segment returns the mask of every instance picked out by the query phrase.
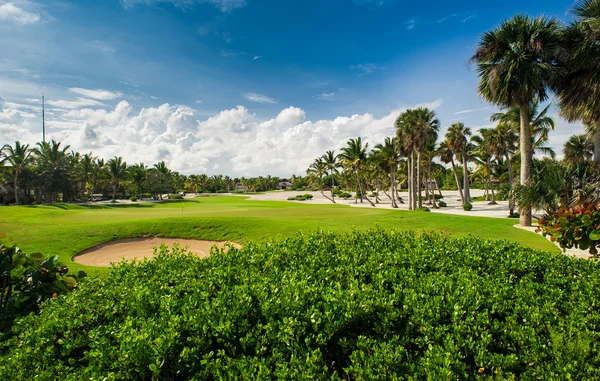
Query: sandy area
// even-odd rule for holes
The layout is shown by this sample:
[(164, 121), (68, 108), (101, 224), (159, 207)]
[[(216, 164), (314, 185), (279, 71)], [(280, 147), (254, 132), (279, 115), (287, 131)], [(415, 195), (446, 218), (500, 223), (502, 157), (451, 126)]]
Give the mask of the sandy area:
[[(132, 239), (122, 239), (99, 245), (84, 251), (73, 257), (73, 261), (84, 265), (102, 267), (109, 267), (111, 263), (118, 263), (123, 259), (127, 260), (149, 258), (153, 256), (153, 248), (158, 247), (162, 244), (172, 247), (176, 243), (183, 248), (187, 249), (200, 257), (206, 257), (210, 255), (210, 250), (213, 245), (223, 247), (225, 242), (184, 239), (158, 238), (134, 238)], [(232, 243), (236, 247), (241, 247), (238, 244)]]

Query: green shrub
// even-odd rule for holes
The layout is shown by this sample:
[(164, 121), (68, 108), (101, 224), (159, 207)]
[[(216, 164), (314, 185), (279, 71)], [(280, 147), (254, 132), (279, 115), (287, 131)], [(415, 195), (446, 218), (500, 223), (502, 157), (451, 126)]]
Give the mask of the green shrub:
[(296, 201), (305, 201), (306, 199), (307, 198), (303, 195), (297, 195), (295, 198)]
[(424, 207), (417, 208), (416, 211), (426, 212), (430, 212), (430, 209), (428, 207), (422, 206)]
[(524, 248), (511, 243), (470, 238), (454, 239), (435, 234), (399, 233), (373, 230), (343, 234), (318, 233), (260, 245), (247, 242), (242, 250), (216, 251), (206, 260), (163, 247), (153, 260), (113, 267), (106, 276), (86, 281), (74, 292), (45, 304), (39, 316), (28, 316), (15, 323), (16, 336), (7, 343), (10, 350), (0, 365), (0, 379), (80, 380), (87, 379), (129, 380), (134, 379), (292, 379), (533, 380), (600, 380), (600, 310), (598, 306), (600, 266), (596, 263)]
[(439, 207), (447, 207), (447, 204), (443, 201), (440, 200), (437, 204)]
[(471, 211), (473, 207), (471, 203), (469, 202), (465, 202), (463, 205), (463, 210), (466, 211)]
[(142, 194), (141, 198), (143, 199), (147, 199), (152, 198), (152, 194), (148, 193), (142, 193)]
[(296, 197), (294, 196), (290, 197), (288, 197), (287, 200), (292, 201), (296, 200)]
[(352, 195), (350, 193), (344, 192), (342, 193), (341, 193), (339, 197), (343, 199), (348, 199), (352, 198)]
[(184, 197), (178, 194), (169, 194), (168, 197), (169, 200), (183, 200), (184, 198)]
[(137, 196), (133, 195), (135, 196), (131, 196), (130, 199), (129, 197), (130, 201), (134, 202), (138, 201), (138, 200)]
[(27, 254), (15, 246), (7, 246), (0, 243), (0, 307), (3, 311), (0, 315), (0, 333), (2, 337), (0, 342), (10, 335), (13, 322), (15, 318), (29, 314), (38, 312), (42, 302), (51, 298), (56, 298), (62, 293), (68, 292), (76, 287), (78, 281), (87, 275), (81, 270), (78, 275), (68, 274), (68, 268), (58, 261), (58, 256), (46, 258), (40, 253)]
[(514, 212), (511, 214), (509, 214), (508, 218), (520, 218), (520, 214), (518, 212)]
[(303, 197), (307, 200), (309, 200), (313, 198), (313, 195), (311, 194), (304, 194)]

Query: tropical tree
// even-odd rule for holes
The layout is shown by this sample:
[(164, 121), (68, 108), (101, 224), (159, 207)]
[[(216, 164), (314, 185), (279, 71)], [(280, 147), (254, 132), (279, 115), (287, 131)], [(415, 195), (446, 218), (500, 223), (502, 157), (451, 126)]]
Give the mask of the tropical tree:
[(593, 142), (594, 146), (594, 162), (600, 165), (600, 34), (600, 0), (579, 0), (576, 4), (574, 11), (576, 18), (563, 33), (563, 43), (568, 53), (560, 56), (564, 70), (564, 75), (559, 77), (554, 87), (558, 96), (560, 114), (569, 121), (582, 121), (593, 126), (594, 134)]
[(46, 192), (46, 201), (50, 202), (56, 199), (58, 192), (62, 190), (64, 195), (66, 187), (71, 185), (70, 180), (70, 175), (67, 169), (69, 163), (68, 150), (71, 147), (68, 145), (61, 148), (61, 142), (57, 142), (53, 140), (50, 143), (46, 142), (37, 143), (37, 147), (33, 150), (35, 155), (38, 168), (41, 172), (39, 176), (39, 181), (42, 185), (42, 189)]
[[(518, 107), (520, 111), (520, 134), (521, 167), (520, 178), (522, 186), (527, 184), (531, 177), (532, 156), (533, 156), (529, 115), (530, 104), (535, 101), (542, 102), (547, 99), (549, 87), (555, 82), (560, 72), (557, 61), (562, 51), (561, 28), (559, 21), (542, 17), (532, 18), (522, 15), (516, 15), (512, 19), (502, 22), (500, 26), (485, 33), (479, 43), (476, 51), (470, 61), (477, 63), (477, 71), (480, 81), (478, 88), (478, 93), (490, 103), (507, 108)], [(521, 210), (520, 223), (524, 226), (531, 226), (531, 210), (526, 208)]]
[(450, 148), (458, 157), (462, 161), (463, 169), (463, 203), (471, 202), (468, 166), (469, 150), (468, 139), (471, 135), (471, 130), (462, 123), (453, 123), (448, 129), (445, 136), (447, 143)]
[(454, 152), (450, 147), (448, 140), (444, 140), (439, 146), (437, 151), (441, 161), (446, 164), (451, 163), (452, 171), (454, 175), (458, 190), (461, 200), (462, 205), (466, 202), (464, 196), (461, 184), (454, 160), (454, 156), (455, 156)]
[(400, 159), (400, 155), (397, 146), (398, 145), (395, 137), (386, 137), (383, 144), (377, 144), (373, 153), (374, 160), (389, 174), (392, 203), (392, 207), (398, 208), (396, 186), (396, 173)]
[[(516, 132), (519, 130), (514, 128), (508, 123), (500, 122), (493, 128), (489, 130), (488, 137), (490, 148), (497, 160), (504, 158), (506, 162), (509, 187), (514, 187), (514, 183), (512, 163), (512, 156), (517, 148), (518, 136)], [(514, 216), (514, 198), (509, 196), (509, 216)]]
[(335, 184), (335, 174), (339, 174), (339, 170), (340, 164), (338, 160), (338, 155), (335, 154), (335, 151), (329, 150), (322, 156), (322, 160), (325, 164), (328, 173), (331, 178), (331, 201), (335, 204), (335, 196), (334, 192)]
[(565, 142), (563, 149), (564, 160), (568, 163), (585, 163), (586, 161), (590, 161), (594, 154), (594, 143), (584, 134), (580, 135), (575, 135), (571, 136), (567, 142)]
[(138, 197), (142, 200), (143, 187), (148, 177), (148, 168), (142, 163), (138, 163), (140, 164), (135, 164), (129, 167), (129, 173), (131, 180), (136, 187), (138, 191)]
[(318, 157), (310, 166), (306, 172), (308, 176), (312, 177), (317, 184), (322, 195), (326, 197), (323, 190), (323, 177), (327, 175), (327, 165), (324, 161), (322, 157)]
[(439, 121), (436, 117), (435, 112), (424, 107), (420, 107), (411, 111), (411, 116), (410, 118), (414, 137), (413, 142), (414, 146), (414, 150), (417, 154), (417, 162), (416, 181), (418, 192), (417, 191), (418, 207), (422, 208), (422, 202), (421, 191), (422, 187), (421, 164), (421, 158), (427, 144), (437, 140), (437, 133), (439, 130)]
[(472, 137), (471, 140), (475, 146), (473, 152), (476, 159), (475, 161), (484, 169), (485, 187), (486, 201), (489, 201), (489, 190), (491, 190), (492, 198), (489, 204), (493, 205), (497, 204), (494, 190), (491, 183), (492, 167), (492, 161), (494, 153), (490, 140), (490, 129), (483, 128), (478, 131), (478, 134)]
[(358, 138), (349, 140), (346, 146), (341, 149), (341, 153), (339, 156), (344, 167), (354, 172), (361, 195), (361, 203), (363, 198), (369, 202), (374, 207), (375, 205), (368, 197), (365, 192), (364, 185), (362, 178), (361, 173), (367, 164), (368, 157), (367, 153), (368, 143), (362, 144), (362, 140), (359, 136)]
[(7, 144), (0, 150), (3, 152), (4, 158), (2, 161), (10, 164), (15, 196), (15, 202), (18, 206), (20, 203), (20, 193), (19, 180), (20, 176), (28, 165), (32, 162), (31, 152), (27, 144), (23, 145), (18, 141), (16, 141), (13, 147)]
[(128, 178), (127, 164), (123, 161), (122, 157), (116, 157), (109, 160), (107, 164), (108, 174), (112, 184), (113, 192), (112, 198), (114, 202), (116, 197), (116, 192), (121, 182)]

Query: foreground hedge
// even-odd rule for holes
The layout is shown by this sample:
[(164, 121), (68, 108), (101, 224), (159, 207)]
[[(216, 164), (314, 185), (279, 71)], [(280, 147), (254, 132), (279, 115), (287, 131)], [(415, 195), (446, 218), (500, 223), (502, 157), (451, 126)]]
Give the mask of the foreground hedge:
[(30, 316), (17, 322), (11, 352), (1, 361), (0, 379), (123, 380), (161, 379), (165, 380), (206, 379), (396, 379), (417, 380), (485, 379), (564, 380), (600, 379), (599, 308), (600, 270), (597, 263), (526, 249), (515, 245), (472, 238), (455, 240), (438, 235), (418, 235), (377, 230), (340, 235), (321, 233), (263, 245), (247, 244), (241, 251), (217, 252), (204, 261), (175, 249), (170, 255), (164, 247), (157, 258), (137, 265), (127, 264), (112, 269), (106, 278), (87, 280), (77, 291), (46, 303), (40, 316)]

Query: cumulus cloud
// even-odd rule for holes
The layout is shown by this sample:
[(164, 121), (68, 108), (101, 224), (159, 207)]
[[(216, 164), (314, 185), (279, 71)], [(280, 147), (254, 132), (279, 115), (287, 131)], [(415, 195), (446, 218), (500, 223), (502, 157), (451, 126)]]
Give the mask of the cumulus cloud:
[(100, 100), (111, 100), (122, 97), (123, 94), (120, 92), (113, 92), (101, 89), (91, 90), (93, 89), (75, 88), (69, 88), (69, 91), (83, 96), (89, 98)]
[(5, 3), (0, 3), (0, 21), (5, 22), (11, 22), (22, 25), (32, 24), (37, 23), (40, 19), (40, 15), (35, 13), (29, 12), (11, 2), (7, 2)]
[[(398, 114), (405, 109), (400, 108), (380, 117), (369, 113), (338, 117), (333, 119), (312, 121), (307, 119), (305, 111), (297, 107), (289, 107), (282, 110), (270, 119), (262, 120), (242, 105), (222, 111), (208, 118), (199, 118), (194, 109), (180, 105), (164, 104), (135, 111), (127, 101), (123, 100), (110, 110), (89, 107), (56, 112), (47, 122), (49, 138), (63, 141), (82, 153), (92, 151), (96, 155), (106, 158), (121, 156), (129, 163), (145, 162), (148, 166), (163, 159), (171, 169), (184, 173), (221, 173), (235, 176), (278, 175), (303, 174), (312, 161), (326, 151), (344, 146), (348, 139), (360, 136), (372, 146), (394, 133), (394, 122)], [(5, 103), (4, 112), (0, 113), (0, 141), (20, 140), (27, 143), (34, 143), (39, 140), (39, 115), (26, 115), (11, 109)], [(441, 100), (422, 105), (435, 108), (441, 104)]]
[(243, 8), (246, 4), (246, 0), (122, 0), (123, 8), (129, 8), (139, 4), (143, 4), (150, 5), (162, 3), (170, 3), (182, 9), (186, 9), (196, 4), (211, 4), (223, 12), (229, 12), (238, 8)]
[(261, 103), (274, 104), (278, 103), (278, 101), (265, 95), (260, 94), (256, 93), (247, 93), (243, 96), (248, 100), (254, 102)]

